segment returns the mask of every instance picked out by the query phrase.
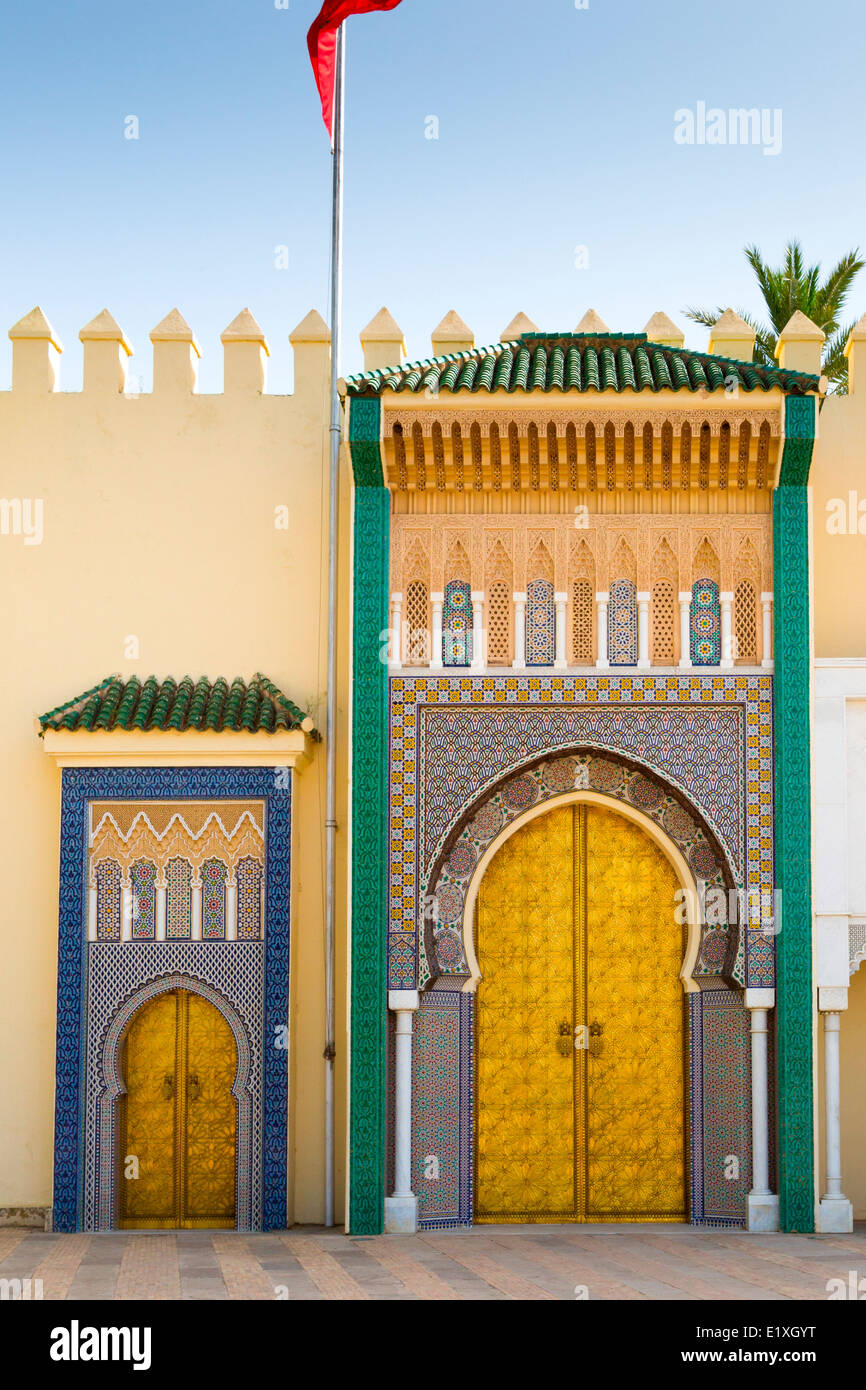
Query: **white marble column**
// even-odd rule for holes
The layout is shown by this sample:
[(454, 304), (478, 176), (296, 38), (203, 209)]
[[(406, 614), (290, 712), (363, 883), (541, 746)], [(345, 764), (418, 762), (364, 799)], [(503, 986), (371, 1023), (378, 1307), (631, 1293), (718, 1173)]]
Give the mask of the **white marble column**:
[(226, 898), (226, 940), (237, 940), (237, 881), (235, 875), (227, 877), (225, 890)]
[(484, 670), (486, 655), (485, 649), (484, 614), (483, 609), (484, 591), (472, 591), (471, 596), (473, 616), (472, 635), (472, 655), (471, 670)]
[(721, 652), (720, 669), (732, 669), (734, 665), (734, 654), (732, 620), (734, 595), (732, 591), (723, 591), (719, 595), (721, 622)]
[(124, 873), (121, 885), (121, 940), (126, 943), (132, 939), (132, 930), (135, 910), (134, 897), (131, 885), (131, 881), (127, 873)]
[(95, 880), (92, 880), (89, 885), (88, 904), (88, 941), (97, 941), (98, 921), (98, 903), (97, 886)]
[(191, 885), (191, 940), (202, 940), (202, 881), (199, 875), (194, 873)]
[(691, 591), (680, 591), (678, 596), (680, 608), (680, 657), (678, 665), (680, 669), (690, 669), (692, 664), (690, 654), (690, 639), (691, 635), (690, 622), (690, 613), (692, 597)]
[(598, 591), (596, 595), (597, 613), (597, 653), (596, 668), (604, 670), (609, 668), (608, 623), (609, 601), (609, 591)]
[(166, 938), (167, 906), (167, 884), (164, 875), (160, 878), (158, 877), (155, 885), (156, 905), (155, 939), (163, 942)]
[(512, 664), (514, 669), (525, 669), (526, 665), (526, 605), (527, 597), (526, 592), (514, 592), (513, 596), (514, 606), (514, 659)]
[(389, 666), (393, 669), (398, 669), (402, 664), (402, 608), (403, 596), (402, 592), (394, 592), (391, 596), (392, 615)]
[(647, 591), (640, 591), (636, 593), (638, 624), (638, 660), (637, 664), (639, 669), (646, 670), (650, 668), (649, 636), (649, 613), (651, 594)]
[(431, 670), (438, 670), (443, 669), (443, 637), (442, 622), (444, 598), (444, 593), (434, 591), (431, 595), (432, 615), (432, 646), (429, 665)]
[(752, 1187), (747, 1200), (748, 1226), (749, 1231), (766, 1232), (779, 1230), (779, 1197), (771, 1192), (769, 1169), (769, 1084), (768, 1061), (768, 1014), (775, 1004), (775, 989), (746, 989), (744, 1003), (750, 1014), (751, 1050), (752, 1132)]
[(566, 650), (566, 616), (568, 596), (566, 592), (555, 592), (554, 596), (555, 606), (555, 656), (554, 665), (555, 669), (566, 669), (568, 664)]
[(849, 1233), (853, 1231), (853, 1206), (843, 1193), (841, 1163), (840, 1044), (841, 1013), (847, 1008), (847, 988), (819, 988), (819, 1010), (823, 1018), (824, 1048), (826, 1173), (825, 1191), (820, 1200), (818, 1226), (820, 1233)]
[(773, 626), (772, 622), (773, 592), (762, 592), (760, 596), (762, 608), (762, 668), (773, 668)]
[(385, 1229), (387, 1233), (412, 1234), (417, 1230), (417, 1199), (411, 1188), (412, 1084), (412, 1043), (413, 1015), (419, 1006), (419, 992), (412, 990), (389, 991), (388, 1000), (389, 1007), (396, 1015), (395, 1098), (395, 1177), (393, 1194), (385, 1199)]

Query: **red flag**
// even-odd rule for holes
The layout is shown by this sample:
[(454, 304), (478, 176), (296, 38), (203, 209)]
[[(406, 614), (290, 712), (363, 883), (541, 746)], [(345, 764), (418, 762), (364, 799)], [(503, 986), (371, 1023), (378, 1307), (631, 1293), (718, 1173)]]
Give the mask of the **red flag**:
[(323, 118), (329, 135), (333, 136), (333, 123), (335, 87), (336, 34), (342, 23), (351, 15), (393, 9), (402, 0), (325, 0), (322, 9), (308, 32), (308, 47), (318, 89), (321, 97)]

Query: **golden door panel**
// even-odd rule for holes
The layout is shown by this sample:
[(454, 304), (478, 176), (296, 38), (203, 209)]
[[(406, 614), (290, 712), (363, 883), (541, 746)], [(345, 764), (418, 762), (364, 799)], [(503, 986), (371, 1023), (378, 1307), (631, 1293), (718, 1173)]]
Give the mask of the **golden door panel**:
[(120, 1224), (130, 1226), (170, 1226), (175, 1224), (176, 1198), (175, 1117), (177, 1021), (178, 998), (174, 992), (158, 996), (138, 1012), (131, 1021), (126, 1037), (124, 1072), (127, 1094), (122, 1104), (119, 1129), (121, 1151), (119, 1168)]
[(477, 940), (483, 978), (479, 991), (477, 1042), (477, 1218), (495, 1220), (520, 1213), (539, 1218), (562, 1217), (573, 1211), (575, 1163), (573, 1048), (569, 1040), (567, 1058), (558, 1051), (557, 1028), (563, 1021), (570, 1031), (573, 1012), (573, 933), (572, 810), (567, 807), (531, 822), (505, 843), (490, 866), (482, 884), (477, 917)]
[[(217, 1009), (197, 994), (177, 990), (161, 995), (143, 1008), (130, 1025), (125, 1043), (124, 1072), (127, 1090), (120, 1109), (120, 1226), (125, 1228), (209, 1226), (234, 1227), (237, 1127), (236, 1104), (231, 1092), (237, 1069), (237, 1053), (231, 1029)], [(138, 1158), (138, 1178), (125, 1178), (126, 1160), (131, 1154)]]
[(684, 941), (674, 919), (676, 878), (663, 852), (638, 826), (612, 811), (582, 803), (553, 811), (530, 822), (507, 841), (489, 866), (479, 893), (476, 927), (481, 980), (478, 991), (476, 1044), (477, 1114), (476, 1216), (478, 1220), (551, 1220), (682, 1219), (685, 1209), (684, 1001), (679, 977)]
[(235, 1224), (236, 1105), (231, 1089), (237, 1072), (236, 1048), (229, 1025), (219, 1011), (199, 996), (189, 997), (188, 1032), (188, 1064), (186, 1144), (186, 1224), (214, 1226)]
[(683, 1219), (685, 1215), (685, 1155), (684, 998), (679, 973), (683, 960), (684, 938), (674, 918), (678, 880), (663, 851), (640, 827), (617, 813), (591, 805), (586, 807), (586, 1018), (591, 1030), (587, 1066), (587, 1219)]

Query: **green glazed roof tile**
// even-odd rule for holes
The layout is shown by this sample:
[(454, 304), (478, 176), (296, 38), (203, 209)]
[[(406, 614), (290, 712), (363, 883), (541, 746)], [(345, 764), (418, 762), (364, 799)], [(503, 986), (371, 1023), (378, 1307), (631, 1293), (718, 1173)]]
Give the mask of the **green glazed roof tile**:
[(267, 676), (257, 672), (249, 682), (237, 676), (230, 685), (222, 676), (211, 682), (206, 676), (195, 682), (187, 675), (178, 683), (172, 678), (149, 677), (143, 682), (136, 676), (127, 679), (116, 674), (108, 677), (90, 690), (39, 717), (40, 730), (92, 731), (96, 730), (185, 731), (189, 730), (267, 732), (301, 729), (316, 736), (312, 719), (293, 703)]
[(808, 374), (783, 370), (649, 342), (645, 334), (557, 334), (525, 333), (517, 340), (356, 375), (348, 379), (347, 392), (350, 397), (372, 397), (386, 390), (413, 393), (424, 391), (486, 393), (497, 391), (659, 391), (667, 389), (695, 391), (780, 389), (787, 394), (802, 395), (818, 390), (818, 378)]

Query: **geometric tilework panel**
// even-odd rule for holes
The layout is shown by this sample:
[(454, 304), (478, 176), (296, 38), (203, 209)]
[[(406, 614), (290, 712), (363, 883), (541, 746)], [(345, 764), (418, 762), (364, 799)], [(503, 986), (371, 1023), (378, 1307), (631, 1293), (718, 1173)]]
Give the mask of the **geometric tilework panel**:
[(472, 1135), (472, 996), (451, 991), (432, 991), (422, 994), (419, 1008), (414, 1016), (413, 1047), (412, 1188), (418, 1199), (419, 1224), (426, 1229), (444, 1228), (472, 1221), (471, 1173)]
[(239, 940), (258, 940), (261, 936), (261, 890), (263, 874), (262, 867), (257, 860), (247, 856), (237, 864), (237, 936)]
[(130, 878), (132, 894), (132, 938), (136, 940), (153, 940), (156, 934), (156, 896), (155, 892), (156, 866), (151, 861), (139, 860), (130, 867)]
[(121, 885), (122, 875), (121, 866), (113, 860), (107, 860), (96, 864), (95, 873), (97, 888), (97, 918), (99, 939), (109, 941), (121, 941), (122, 889)]
[(609, 660), (611, 665), (636, 665), (638, 656), (637, 649), (637, 613), (635, 585), (629, 580), (615, 580), (610, 586), (609, 607)]
[(709, 989), (696, 998), (695, 1030), (692, 1041), (693, 1059), (702, 1098), (702, 1110), (698, 1117), (700, 1128), (694, 1135), (695, 1144), (703, 1148), (702, 1189), (695, 1204), (696, 1218), (710, 1223), (743, 1223), (746, 1207), (746, 1198), (751, 1187), (751, 1103), (749, 1015), (739, 991), (722, 989)]
[(226, 865), (215, 857), (204, 862), (202, 866), (202, 927), (201, 934), (203, 940), (224, 940), (226, 935), (226, 882), (227, 872)]
[[(96, 1092), (88, 1089), (85, 1066), (120, 1001), (168, 973), (189, 973), (202, 981), (202, 990), (217, 990), (249, 1031), (250, 1061), (259, 1067), (250, 1117), (257, 1147), (247, 1187), (257, 1207), (240, 1216), (265, 1230), (286, 1228), (288, 1074), (285, 1038), (288, 1027), (292, 785), (282, 786), (270, 768), (225, 767), (73, 768), (62, 772), (53, 1219), (55, 1231), (79, 1231), (97, 1218), (95, 1189), (84, 1212), (85, 1173), (95, 1177), (97, 1137), (84, 1100), (95, 1102)], [(120, 945), (85, 942), (90, 801), (163, 801), (179, 798), (191, 801), (263, 799), (265, 803), (265, 911), (270, 930), (266, 942), (133, 941)], [(103, 970), (96, 952), (111, 952), (115, 967)], [(169, 928), (172, 917), (169, 891)]]
[[(564, 676), (392, 678), (390, 682), (390, 821), (389, 938), (392, 960), (390, 988), (414, 988), (417, 977), (412, 959), (424, 913), (420, 899), (434, 864), (473, 805), (505, 778), (544, 755), (579, 748), (616, 752), (660, 775), (695, 805), (726, 852), (737, 882), (768, 894), (773, 888), (773, 773), (772, 676), (711, 675), (579, 677)], [(770, 934), (747, 932), (745, 978), (752, 987), (774, 986), (774, 940)]]
[(540, 665), (549, 666), (553, 664), (555, 652), (555, 618), (554, 591), (552, 583), (542, 580), (537, 580), (528, 584), (527, 591), (526, 622), (526, 647), (525, 658), (528, 666)]
[(167, 885), (167, 920), (166, 937), (171, 940), (182, 940), (191, 938), (192, 868), (190, 862), (182, 858), (175, 858), (169, 861), (166, 871)]
[(178, 976), (210, 986), (234, 1008), (241, 1022), (250, 1056), (249, 1088), (251, 1103), (247, 1132), (238, 1133), (238, 1161), (247, 1163), (246, 1182), (238, 1182), (238, 1192), (248, 1191), (246, 1210), (238, 1212), (239, 1229), (255, 1230), (261, 1227), (261, 1141), (262, 1006), (264, 975), (264, 945), (260, 943), (155, 942), (147, 945), (90, 943), (89, 950), (87, 1008), (87, 1054), (85, 1119), (84, 1209), (81, 1225), (84, 1230), (110, 1229), (116, 1208), (116, 1171), (112, 1152), (100, 1153), (100, 1098), (104, 1094), (105, 1036), (122, 1003), (161, 977)]
[(453, 580), (445, 586), (442, 622), (443, 632), (443, 661), (445, 666), (463, 667), (470, 666), (472, 659), (472, 633), (473, 615), (470, 583)]
[(690, 616), (691, 631), (690, 652), (692, 664), (696, 666), (717, 666), (721, 658), (721, 628), (719, 587), (713, 580), (698, 580), (693, 586)]

